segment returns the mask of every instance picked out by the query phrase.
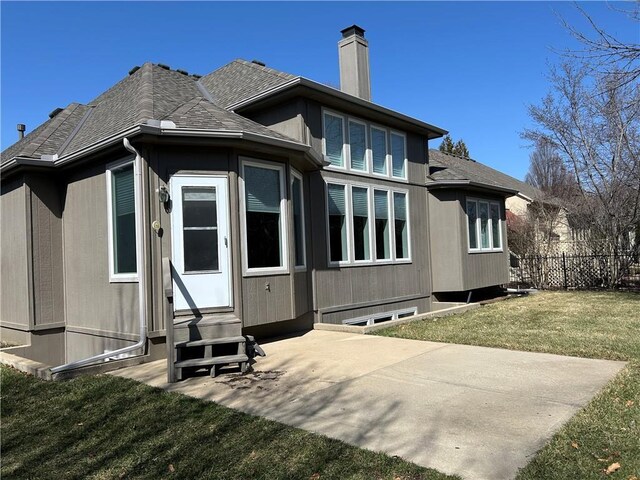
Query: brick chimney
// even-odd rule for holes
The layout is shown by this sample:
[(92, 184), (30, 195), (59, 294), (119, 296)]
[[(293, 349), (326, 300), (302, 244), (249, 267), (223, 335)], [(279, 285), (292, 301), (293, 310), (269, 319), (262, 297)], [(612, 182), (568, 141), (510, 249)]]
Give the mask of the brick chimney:
[(368, 43), (364, 36), (365, 30), (355, 24), (341, 31), (342, 35), (342, 39), (338, 42), (340, 73), (340, 89), (344, 92), (358, 97), (368, 101), (371, 101), (371, 94), (370, 77)]

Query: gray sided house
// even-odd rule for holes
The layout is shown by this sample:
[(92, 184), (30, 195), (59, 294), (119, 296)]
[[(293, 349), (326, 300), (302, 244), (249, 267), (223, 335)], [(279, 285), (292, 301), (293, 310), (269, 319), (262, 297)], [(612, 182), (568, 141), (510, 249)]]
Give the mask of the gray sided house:
[(428, 150), (428, 141), (446, 134), (444, 130), (370, 102), (368, 44), (360, 27), (345, 29), (339, 43), (341, 90), (268, 68), (259, 62), (234, 61), (202, 77), (148, 63), (129, 72), (128, 76), (86, 105), (74, 104), (53, 112), (48, 120), (2, 153), (0, 326), (3, 340), (25, 345), (12, 352), (55, 366), (54, 373), (134, 355), (146, 360), (168, 356), (170, 379), (180, 378), (184, 368), (234, 362), (246, 365), (245, 335), (266, 336), (313, 328), (314, 323), (355, 324), (371, 323), (430, 311), (435, 294), (465, 292), (508, 282), (504, 198), (514, 191), (466, 174)]

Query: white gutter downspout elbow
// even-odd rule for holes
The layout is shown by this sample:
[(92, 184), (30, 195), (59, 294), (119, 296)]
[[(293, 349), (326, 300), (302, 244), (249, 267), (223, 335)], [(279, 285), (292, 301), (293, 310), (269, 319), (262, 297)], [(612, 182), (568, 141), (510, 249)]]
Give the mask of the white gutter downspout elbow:
[(145, 347), (147, 338), (146, 291), (146, 272), (145, 268), (146, 248), (144, 238), (144, 232), (145, 218), (143, 204), (142, 159), (140, 154), (130, 143), (128, 138), (124, 137), (123, 142), (126, 149), (135, 155), (134, 168), (134, 184), (135, 210), (137, 213), (135, 217), (136, 225), (136, 266), (138, 274), (139, 331), (139, 341), (132, 345), (119, 349), (51, 368), (51, 373), (53, 374), (77, 368), (91, 364), (98, 361), (107, 359)]

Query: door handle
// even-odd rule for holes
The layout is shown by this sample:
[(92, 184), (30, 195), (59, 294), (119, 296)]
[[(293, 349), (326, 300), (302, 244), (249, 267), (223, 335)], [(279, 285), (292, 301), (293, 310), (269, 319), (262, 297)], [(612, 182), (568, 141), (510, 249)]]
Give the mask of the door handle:
[(228, 247), (228, 240), (226, 236), (224, 237), (224, 241), (225, 247), (229, 248)]

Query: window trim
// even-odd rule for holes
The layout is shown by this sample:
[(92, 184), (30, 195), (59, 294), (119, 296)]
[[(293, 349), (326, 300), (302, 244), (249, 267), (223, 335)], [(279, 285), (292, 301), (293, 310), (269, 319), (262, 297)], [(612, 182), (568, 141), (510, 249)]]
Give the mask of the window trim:
[[(496, 253), (504, 251), (503, 224), (502, 217), (502, 209), (500, 205), (500, 201), (477, 197), (466, 197), (464, 211), (466, 220), (467, 244), (467, 252), (471, 254), (480, 253)], [(489, 239), (489, 247), (482, 248), (481, 229), (481, 225), (479, 205), (481, 202), (487, 204), (488, 216), (487, 226)], [(468, 202), (476, 202), (476, 220), (475, 224), (477, 248), (471, 248), (470, 243), (470, 233), (468, 215)], [(498, 206), (498, 216), (500, 247), (496, 249), (493, 245), (493, 238), (491, 208), (492, 204)]]
[[(286, 274), (290, 273), (289, 265), (288, 222), (287, 193), (285, 175), (286, 177), (286, 165), (280, 163), (261, 159), (239, 156), (240, 166), (240, 174), (238, 179), (241, 219), (240, 220), (241, 242), (242, 272), (244, 277)], [(245, 166), (251, 166), (259, 168), (270, 169), (275, 170), (279, 172), (280, 189), (280, 208), (281, 222), (280, 226), (281, 250), (281, 255), (282, 265), (277, 267), (260, 267), (248, 268), (248, 250), (246, 222), (247, 216), (245, 195), (246, 196), (244, 176), (245, 178)]]
[[(113, 221), (113, 172), (120, 170), (133, 164), (134, 183), (133, 181), (134, 193), (134, 212), (136, 229), (134, 230), (135, 234), (136, 245), (138, 241), (137, 225), (139, 224), (139, 218), (140, 212), (135, 208), (139, 202), (139, 193), (136, 183), (136, 167), (133, 155), (105, 165), (106, 166), (107, 210), (108, 251), (109, 275), (109, 283), (134, 283), (139, 282), (139, 272), (131, 273), (116, 273), (114, 264), (115, 260), (114, 228)], [(136, 260), (136, 271), (138, 264)], [(138, 255), (136, 246), (136, 256)]]
[[(290, 196), (292, 204), (291, 207), (293, 234), (293, 248), (294, 256), (293, 260), (294, 270), (297, 272), (303, 272), (307, 270), (306, 228), (305, 213), (304, 186), (304, 179), (302, 174), (293, 168), (290, 168)], [(294, 213), (293, 196), (293, 189), (294, 179), (298, 179), (300, 181), (301, 189), (300, 195), (301, 205), (301, 217), (302, 239), (302, 249), (303, 265), (296, 265), (296, 254), (295, 233), (295, 221), (293, 217)]]
[[(327, 264), (328, 268), (343, 267), (372, 266), (398, 264), (412, 264), (411, 230), (409, 190), (400, 188), (335, 178), (324, 178), (326, 244)], [(347, 251), (348, 259), (337, 262), (331, 260), (329, 221), (328, 188), (330, 184), (343, 186), (345, 190), (345, 212), (347, 231)], [(353, 208), (352, 187), (367, 189), (369, 220), (369, 242), (370, 260), (355, 260), (355, 242), (353, 228)], [(375, 211), (374, 190), (384, 191), (387, 195), (389, 222), (389, 242), (390, 254), (388, 259), (378, 259), (376, 254), (375, 233)], [(407, 244), (408, 258), (396, 258), (395, 231), (395, 217), (393, 193), (400, 193), (405, 195), (407, 219)]]

